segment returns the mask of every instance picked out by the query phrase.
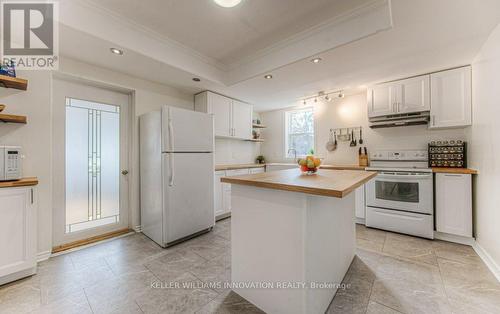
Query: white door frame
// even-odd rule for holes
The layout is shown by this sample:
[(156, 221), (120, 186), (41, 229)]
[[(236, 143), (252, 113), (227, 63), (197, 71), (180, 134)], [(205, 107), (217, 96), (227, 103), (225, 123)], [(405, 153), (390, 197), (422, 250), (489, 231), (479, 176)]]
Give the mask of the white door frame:
[[(129, 176), (120, 175), (120, 222), (90, 229), (66, 234), (65, 228), (65, 127), (66, 97), (89, 100), (104, 103), (115, 103), (117, 98), (124, 96), (128, 99), (125, 104), (120, 104), (121, 109), (120, 126), (126, 132), (120, 133), (127, 138), (121, 140), (120, 157), (120, 170), (131, 170), (132, 160), (130, 152), (132, 148), (132, 129), (131, 131), (133, 112), (133, 92), (120, 88), (114, 88), (107, 85), (69, 77), (65, 74), (60, 76), (56, 74), (53, 78), (52, 94), (53, 140), (52, 144), (53, 162), (52, 170), (53, 174), (53, 210), (52, 214), (53, 230), (53, 238), (52, 243), (53, 247), (111, 232), (129, 228), (131, 219), (130, 210), (130, 193), (132, 186)], [(96, 91), (97, 97), (91, 91)]]

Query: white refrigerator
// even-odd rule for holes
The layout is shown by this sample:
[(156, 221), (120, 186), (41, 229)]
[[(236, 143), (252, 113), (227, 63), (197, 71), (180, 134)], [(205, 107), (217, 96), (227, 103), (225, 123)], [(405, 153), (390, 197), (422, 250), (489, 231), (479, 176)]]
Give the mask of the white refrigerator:
[(211, 229), (215, 225), (214, 206), (214, 127), (212, 115), (168, 106), (164, 106), (161, 110), (148, 113), (140, 116), (140, 188), (141, 222), (142, 232), (162, 247), (166, 247)]

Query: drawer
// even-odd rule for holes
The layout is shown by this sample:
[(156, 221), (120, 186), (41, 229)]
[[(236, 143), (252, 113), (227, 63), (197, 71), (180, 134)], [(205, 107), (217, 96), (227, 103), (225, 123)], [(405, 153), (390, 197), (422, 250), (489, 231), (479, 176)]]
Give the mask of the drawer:
[(366, 207), (366, 226), (389, 231), (397, 232), (411, 235), (433, 239), (434, 227), (433, 216), (429, 215), (406, 212), (370, 207)]
[(243, 169), (227, 170), (226, 172), (226, 176), (231, 177), (229, 176), (234, 176), (245, 175), (249, 174), (249, 169), (245, 168), (247, 169)]
[(250, 168), (249, 171), (250, 174), (264, 173), (265, 171), (266, 170), (262, 167), (260, 168)]

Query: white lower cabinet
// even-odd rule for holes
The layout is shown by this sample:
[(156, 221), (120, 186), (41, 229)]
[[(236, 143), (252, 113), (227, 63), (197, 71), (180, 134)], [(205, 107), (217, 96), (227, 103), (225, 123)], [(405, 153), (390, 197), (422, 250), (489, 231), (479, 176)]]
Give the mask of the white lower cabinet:
[(250, 174), (264, 173), (265, 172), (265, 168), (264, 167), (261, 167), (257, 168), (250, 168), (249, 171)]
[(266, 172), (276, 171), (283, 170), (298, 168), (298, 165), (295, 163), (291, 163), (289, 164), (270, 164), (266, 165)]
[(20, 187), (16, 188), (0, 188), (0, 246), (2, 249), (2, 254), (0, 254), (0, 285), (34, 274), (36, 271), (36, 234), (37, 230), (36, 219), (36, 212), (35, 191), (33, 187)]
[(472, 237), (472, 179), (470, 174), (437, 173), (435, 182), (436, 212), (436, 230), (439, 232), (466, 237)]
[(260, 168), (250, 168), (221, 171), (216, 171), (215, 173), (214, 194), (215, 192), (214, 202), (215, 214), (216, 220), (228, 217), (231, 211), (231, 184), (223, 183), (219, 180), (225, 176), (234, 176), (264, 172), (265, 171), (264, 167)]

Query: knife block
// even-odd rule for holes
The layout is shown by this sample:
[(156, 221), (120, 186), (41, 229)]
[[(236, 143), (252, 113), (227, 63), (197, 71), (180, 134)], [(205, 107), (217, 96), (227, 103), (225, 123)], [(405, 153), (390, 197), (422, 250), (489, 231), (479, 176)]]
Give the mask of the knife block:
[(369, 164), (368, 155), (366, 154), (360, 154), (358, 159), (359, 159), (359, 166), (363, 167), (367, 167)]

